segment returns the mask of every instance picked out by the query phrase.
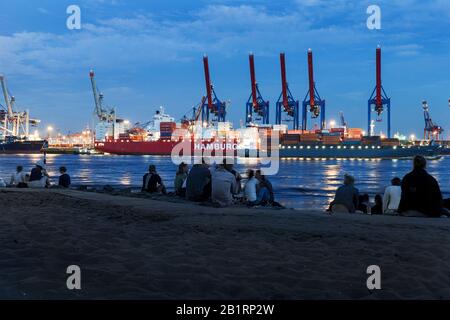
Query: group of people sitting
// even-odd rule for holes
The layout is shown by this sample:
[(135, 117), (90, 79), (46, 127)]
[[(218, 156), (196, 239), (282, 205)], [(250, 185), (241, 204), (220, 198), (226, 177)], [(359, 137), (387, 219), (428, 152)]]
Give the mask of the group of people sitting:
[[(248, 170), (246, 182), (243, 189), (241, 185), (243, 178), (237, 171), (233, 169), (233, 165), (224, 160), (222, 164), (215, 166), (209, 166), (205, 162), (194, 164), (190, 170), (186, 163), (181, 163), (178, 167), (174, 181), (175, 194), (178, 196), (194, 202), (205, 202), (210, 201), (215, 205), (221, 207), (226, 207), (238, 202), (243, 202), (250, 206), (267, 205), (280, 206), (274, 200), (274, 194), (272, 185), (268, 179), (262, 174), (261, 170)], [(143, 176), (142, 192), (167, 194), (166, 187), (163, 182), (154, 165), (149, 165), (149, 172)]]
[[(23, 166), (17, 166), (16, 171), (12, 174), (8, 185), (4, 181), (4, 187), (8, 186), (12, 187), (23, 188), (47, 188), (52, 186), (50, 176), (46, 169), (46, 164), (42, 161), (38, 161), (33, 168), (29, 174), (25, 172)], [(57, 186), (63, 188), (69, 188), (71, 184), (71, 180), (69, 175), (67, 173), (67, 168), (63, 166), (59, 168), (60, 175)]]
[(360, 195), (358, 189), (354, 186), (355, 180), (351, 175), (345, 175), (343, 185), (337, 189), (334, 200), (331, 202), (329, 210), (334, 213), (353, 213), (358, 212), (374, 214), (379, 214), (398, 215), (413, 217), (433, 217), (450, 216), (450, 199), (444, 200), (438, 183), (426, 170), (426, 159), (421, 156), (415, 156), (413, 163), (413, 170), (402, 179), (396, 177), (391, 180), (391, 185), (386, 188), (383, 197), (379, 193), (375, 197), (375, 204), (371, 207), (368, 194)]

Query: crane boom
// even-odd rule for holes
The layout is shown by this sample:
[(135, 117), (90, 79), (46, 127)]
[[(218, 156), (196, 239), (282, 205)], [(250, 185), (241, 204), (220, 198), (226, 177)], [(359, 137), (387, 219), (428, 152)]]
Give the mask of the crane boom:
[(315, 98), (314, 81), (313, 62), (313, 58), (312, 51), (310, 48), (308, 51), (308, 65), (309, 85), (309, 90), (310, 100), (309, 105), (310, 103), (310, 108), (312, 111), (315, 107)]
[(95, 79), (95, 74), (93, 70), (90, 70), (90, 76), (92, 88), (94, 96), (95, 108), (95, 114), (100, 118), (102, 117), (102, 113), (99, 95), (96, 84)]
[(255, 73), (254, 56), (255, 55), (251, 54), (249, 56), (249, 61), (251, 80), (252, 100), (254, 109), (255, 108), (257, 108), (258, 104), (257, 90), (256, 77)]
[(285, 53), (280, 53), (280, 64), (281, 70), (282, 90), (282, 101), (283, 105), (287, 110), (289, 107), (288, 97), (287, 88), (287, 83), (286, 70), (285, 57)]
[(212, 87), (211, 86), (210, 76), (209, 69), (208, 57), (206, 55), (203, 57), (204, 69), (205, 77), (206, 89), (208, 106), (209, 110), (212, 110), (213, 108), (213, 101), (211, 91)]
[(376, 104), (377, 112), (380, 114), (382, 110), (383, 106), (382, 99), (382, 92), (381, 63), (381, 47), (377, 47), (376, 52)]
[(4, 75), (0, 75), (0, 80), (4, 97), (6, 103), (8, 115), (10, 117), (14, 116), (13, 115), (13, 111), (11, 101), (9, 97), (9, 96), (6, 84), (6, 80)]

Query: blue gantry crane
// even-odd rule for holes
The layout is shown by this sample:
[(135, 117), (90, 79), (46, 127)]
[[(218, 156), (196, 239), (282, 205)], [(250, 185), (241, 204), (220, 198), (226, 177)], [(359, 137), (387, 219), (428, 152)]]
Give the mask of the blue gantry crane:
[[(206, 89), (206, 99), (202, 104), (202, 111), (201, 113), (203, 122), (210, 123), (210, 121), (219, 122), (226, 122), (226, 102), (221, 101), (217, 96), (213, 86), (210, 79), (208, 57), (205, 55), (203, 59), (205, 77)], [(213, 118), (210, 117), (212, 114)]]
[[(287, 82), (286, 71), (285, 54), (281, 52), (280, 57), (281, 74), (282, 86), (282, 92), (279, 97), (276, 104), (276, 119), (275, 123), (279, 125), (284, 121), (292, 121), (294, 130), (299, 130), (299, 101), (295, 100), (290, 90)], [(282, 111), (287, 115), (288, 118), (282, 119)]]
[(440, 126), (435, 124), (431, 118), (429, 111), (429, 106), (427, 102), (428, 101), (424, 101), (423, 100), (422, 105), (424, 112), (425, 127), (424, 130), (424, 139), (427, 140), (439, 140), (442, 133), (443, 133), (444, 129)]
[(246, 104), (246, 125), (249, 126), (258, 122), (265, 124), (269, 124), (269, 101), (264, 100), (260, 92), (258, 84), (256, 80), (255, 66), (254, 59), (254, 55), (250, 53), (249, 58), (250, 73), (251, 83), (251, 94)]
[(316, 88), (314, 79), (313, 64), (313, 54), (311, 48), (308, 51), (308, 69), (309, 85), (309, 89), (303, 101), (302, 106), (302, 130), (307, 130), (307, 126), (308, 112), (311, 113), (311, 118), (315, 119), (320, 117), (320, 129), (322, 130), (326, 127), (325, 112), (325, 100), (321, 98)]
[(367, 132), (371, 132), (372, 112), (375, 112), (377, 115), (377, 122), (382, 122), (381, 116), (385, 108), (387, 109), (387, 137), (391, 139), (391, 99), (387, 95), (382, 85), (381, 70), (381, 48), (379, 45), (376, 50), (376, 86), (371, 95), (368, 101), (368, 127)]

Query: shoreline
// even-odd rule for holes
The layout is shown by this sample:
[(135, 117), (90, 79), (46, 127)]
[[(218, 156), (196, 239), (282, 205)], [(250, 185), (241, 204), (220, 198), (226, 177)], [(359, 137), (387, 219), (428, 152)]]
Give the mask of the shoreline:
[[(384, 216), (352, 215), (326, 215), (320, 210), (214, 208), (190, 203), (178, 203), (98, 193), (56, 189), (43, 190), (23, 189), (0, 189), (0, 198), (5, 205), (0, 218), (1, 255), (0, 260), (0, 299), (279, 299), (450, 299), (450, 293), (450, 219), (427, 219)], [(369, 291), (366, 286), (366, 268), (370, 265), (379, 265), (382, 272), (382, 290)], [(71, 291), (66, 288), (66, 267), (74, 264), (80, 266), (82, 274), (82, 289)]]

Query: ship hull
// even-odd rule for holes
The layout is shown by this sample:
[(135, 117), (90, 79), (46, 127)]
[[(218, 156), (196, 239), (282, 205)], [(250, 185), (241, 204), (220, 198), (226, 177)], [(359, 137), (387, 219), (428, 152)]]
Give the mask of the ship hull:
[(11, 142), (1, 142), (0, 145), (0, 154), (39, 154), (41, 151), (44, 145), (44, 141), (15, 141)]
[(364, 145), (353, 146), (333, 145), (335, 146), (325, 145), (304, 145), (298, 144), (288, 146), (284, 145), (280, 148), (279, 153), (280, 158), (357, 158), (380, 159), (405, 159), (412, 158), (417, 155), (421, 155), (430, 158), (439, 157), (439, 148), (432, 146), (400, 146), (396, 147), (390, 146), (362, 146)]
[(236, 156), (237, 152), (237, 147), (236, 143), (230, 142), (226, 143), (210, 141), (205, 141), (200, 143), (190, 142), (185, 143), (177, 141), (166, 140), (150, 141), (113, 140), (107, 141), (99, 141), (95, 142), (95, 150), (99, 152), (118, 155), (148, 155), (167, 156), (171, 155), (176, 146), (178, 151), (175, 153), (179, 155), (187, 154), (184, 152), (188, 152), (192, 155), (202, 154), (213, 156), (217, 154), (230, 155), (230, 154)]
[(170, 155), (173, 149), (179, 142), (173, 141), (148, 141), (144, 142), (134, 141), (106, 141), (104, 142), (95, 142), (95, 150), (104, 153), (119, 155)]

